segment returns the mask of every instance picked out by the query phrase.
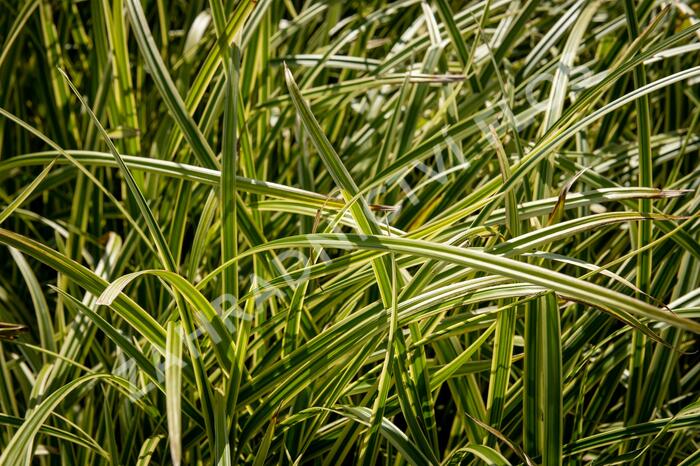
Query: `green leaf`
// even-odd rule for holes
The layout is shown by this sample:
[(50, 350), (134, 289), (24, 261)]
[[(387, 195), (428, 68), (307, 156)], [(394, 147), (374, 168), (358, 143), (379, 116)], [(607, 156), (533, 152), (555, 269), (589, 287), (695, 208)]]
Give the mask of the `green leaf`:
[(179, 465), (181, 462), (182, 450), (182, 424), (181, 409), (182, 387), (182, 367), (184, 364), (182, 356), (181, 328), (175, 322), (169, 321), (167, 327), (167, 332), (165, 362), (165, 383), (168, 426), (168, 435), (170, 447), (171, 458), (173, 465)]
[[(368, 235), (315, 234), (287, 238), (276, 240), (249, 250), (239, 256), (239, 260), (246, 256), (273, 249), (314, 246), (328, 248), (377, 250), (440, 260), (528, 283), (545, 287), (564, 296), (587, 304), (605, 309), (614, 314), (617, 309), (642, 317), (673, 325), (700, 334), (700, 324), (663, 310), (634, 298), (604, 287), (540, 267), (484, 252), (473, 248), (461, 248), (428, 241)], [(221, 268), (212, 273), (219, 273)]]

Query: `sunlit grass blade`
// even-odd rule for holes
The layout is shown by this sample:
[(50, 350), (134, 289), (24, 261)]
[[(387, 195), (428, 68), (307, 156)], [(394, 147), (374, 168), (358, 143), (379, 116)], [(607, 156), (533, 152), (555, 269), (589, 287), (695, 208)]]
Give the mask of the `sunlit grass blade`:
[(399, 465), (486, 464), (509, 465), (696, 464), (700, 370), (695, 355), (700, 325), (700, 174), (699, 13), (694, 2), (447, 0), (379, 0), (372, 2), (257, 0), (187, 2), (130, 0), (70, 2), (5, 0), (0, 18), (0, 368), (0, 465), (35, 464)]
[[(590, 305), (624, 310), (633, 314), (673, 325), (699, 333), (700, 324), (676, 315), (615, 291), (550, 270), (473, 249), (460, 248), (425, 241), (391, 237), (335, 234), (314, 234), (277, 240), (242, 253), (239, 258), (255, 253), (278, 248), (316, 246), (331, 248), (358, 248), (392, 252), (442, 260), (469, 267), (482, 271), (546, 287), (567, 297), (582, 301)], [(224, 266), (231, 266), (230, 262)]]
[(184, 134), (194, 153), (200, 163), (207, 168), (216, 168), (220, 165), (209, 145), (187, 111), (184, 103), (178, 92), (176, 87), (165, 66), (147, 24), (140, 0), (125, 0), (128, 13), (140, 51), (153, 77), (155, 83), (172, 116)]
[(182, 368), (183, 364), (182, 355), (181, 328), (175, 322), (169, 321), (167, 327), (165, 365), (165, 383), (169, 440), (171, 458), (173, 465), (178, 465), (181, 463), (182, 448), (182, 426), (181, 409), (182, 387)]
[(144, 441), (138, 454), (138, 460), (136, 464), (138, 466), (146, 466), (151, 463), (151, 459), (157, 448), (159, 443), (163, 436), (157, 435), (147, 439)]
[(55, 163), (55, 160), (46, 166), (42, 172), (13, 199), (11, 203), (6, 206), (0, 213), (0, 225), (31, 195), (37, 187), (46, 177), (49, 174)]

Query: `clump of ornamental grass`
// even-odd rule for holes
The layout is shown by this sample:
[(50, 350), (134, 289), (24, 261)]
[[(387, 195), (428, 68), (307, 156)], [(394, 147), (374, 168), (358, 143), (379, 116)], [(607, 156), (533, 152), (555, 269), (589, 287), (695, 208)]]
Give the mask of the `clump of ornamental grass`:
[(0, 23), (0, 464), (319, 464), (527, 464), (698, 464), (700, 435), (698, 342), (700, 293), (699, 150), (700, 6), (694, 2), (508, 1), (401, 0), (365, 2), (261, 0), (62, 2), (9, 0)]

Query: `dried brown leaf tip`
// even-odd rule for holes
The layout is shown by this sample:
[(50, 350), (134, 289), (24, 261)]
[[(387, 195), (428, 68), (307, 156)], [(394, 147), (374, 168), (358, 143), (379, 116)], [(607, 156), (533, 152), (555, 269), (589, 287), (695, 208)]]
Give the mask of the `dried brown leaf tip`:
[(28, 328), (25, 325), (0, 322), (0, 340), (13, 340), (17, 338), (21, 334), (28, 332)]
[(399, 210), (399, 206), (393, 205), (369, 204), (369, 208), (374, 211), (385, 212), (395, 212)]

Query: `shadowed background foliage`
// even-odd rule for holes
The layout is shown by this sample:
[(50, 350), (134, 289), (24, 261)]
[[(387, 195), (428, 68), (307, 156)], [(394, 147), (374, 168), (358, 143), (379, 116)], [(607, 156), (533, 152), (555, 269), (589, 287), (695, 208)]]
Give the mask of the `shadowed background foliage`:
[(645, 464), (700, 464), (700, 365), (697, 358), (700, 309), (699, 147), (700, 3), (691, 1), (495, 0), (300, 1), (296, 0), (4, 0), (0, 10), (0, 464), (320, 464)]

